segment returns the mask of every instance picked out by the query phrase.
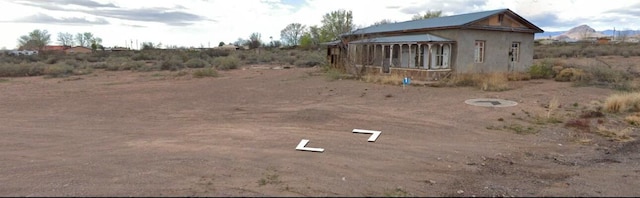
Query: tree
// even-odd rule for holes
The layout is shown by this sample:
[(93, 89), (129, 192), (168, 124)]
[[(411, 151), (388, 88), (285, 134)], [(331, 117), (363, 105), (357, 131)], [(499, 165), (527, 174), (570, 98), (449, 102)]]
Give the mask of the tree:
[(161, 48), (162, 44), (161, 43), (155, 44), (152, 42), (142, 42), (142, 50), (158, 49)]
[(239, 46), (244, 46), (248, 45), (249, 41), (246, 40), (241, 38), (238, 38), (237, 41), (234, 42), (234, 45)]
[(88, 42), (87, 40), (86, 42), (84, 35), (81, 33), (77, 33), (75, 36), (76, 44), (78, 44), (78, 46), (86, 46)]
[(282, 30), (281, 31), (281, 40), (283, 40), (285, 44), (291, 46), (295, 46), (299, 44), (300, 37), (302, 36), (305, 31), (306, 27), (306, 26), (299, 23), (292, 23), (288, 25)]
[(260, 47), (262, 43), (261, 38), (261, 34), (257, 32), (255, 32), (250, 35), (248, 44), (250, 49), (252, 49)]
[(66, 46), (73, 46), (74, 44), (74, 36), (70, 33), (66, 32), (64, 33), (58, 33), (57, 40), (61, 45)]
[(19, 47), (25, 49), (41, 49), (45, 46), (51, 42), (51, 36), (48, 32), (47, 30), (42, 30), (36, 29), (31, 32), (27, 35), (23, 35), (18, 39)]
[(218, 47), (224, 46), (225, 44), (225, 43), (221, 41), (218, 45)]
[(419, 20), (433, 18), (441, 17), (442, 15), (442, 11), (438, 10), (439, 11), (433, 11), (429, 10), (423, 15), (419, 13), (413, 16), (412, 19), (413, 20)]
[(376, 22), (373, 24), (374, 26), (379, 25), (393, 23), (397, 22), (395, 21), (393, 21), (389, 19), (383, 19), (383, 20)]
[(321, 32), (318, 33), (327, 34), (318, 38), (327, 39), (329, 40), (320, 40), (320, 42), (327, 42), (333, 40), (338, 39), (341, 34), (349, 33), (353, 30), (355, 26), (353, 22), (353, 18), (352, 11), (340, 10), (336, 10), (338, 11), (333, 11), (324, 15), (322, 21)]
[(91, 47), (94, 51), (98, 49), (99, 48), (103, 48), (101, 44), (102, 43), (102, 39), (98, 37), (93, 37), (90, 39)]

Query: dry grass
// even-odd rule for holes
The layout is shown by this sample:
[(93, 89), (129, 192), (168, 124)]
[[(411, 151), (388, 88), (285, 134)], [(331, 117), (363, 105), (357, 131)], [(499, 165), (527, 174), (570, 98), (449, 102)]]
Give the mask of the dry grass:
[(633, 93), (626, 93), (616, 94), (609, 96), (606, 100), (604, 104), (604, 109), (609, 112), (614, 113), (625, 112), (629, 111), (636, 112), (640, 111), (640, 92)]
[(621, 130), (610, 129), (604, 126), (598, 126), (596, 132), (596, 134), (600, 135), (614, 141), (623, 142), (628, 142), (634, 140), (630, 135), (633, 130), (631, 129), (633, 128), (625, 128)]
[(509, 79), (528, 79), (525, 75), (517, 76), (513, 74), (505, 73), (471, 73), (469, 74), (458, 74), (453, 76), (445, 82), (447, 85), (454, 86), (470, 86), (477, 87), (484, 91), (504, 91), (512, 89), (509, 84)]
[(396, 74), (384, 75), (367, 74), (362, 77), (363, 81), (371, 83), (387, 84), (392, 85), (401, 85), (404, 77), (400, 75)]
[(624, 120), (630, 124), (636, 126), (640, 126), (640, 113), (636, 113), (631, 115), (630, 115), (626, 117), (625, 118)]

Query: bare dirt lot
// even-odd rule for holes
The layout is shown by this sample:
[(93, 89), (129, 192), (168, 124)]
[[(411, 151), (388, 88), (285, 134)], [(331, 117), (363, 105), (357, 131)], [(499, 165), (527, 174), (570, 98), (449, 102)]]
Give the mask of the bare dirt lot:
[[(579, 87), (551, 80), (514, 81), (515, 89), (502, 92), (485, 92), (472, 87), (450, 88), (381, 85), (352, 80), (328, 80), (314, 68), (271, 69), (247, 68), (222, 72), (219, 78), (176, 77), (171, 72), (95, 72), (89, 75), (66, 78), (46, 78), (40, 77), (6, 78), (0, 85), (0, 194), (7, 196), (640, 196), (640, 145), (637, 140), (615, 141), (598, 134), (566, 127), (563, 123), (533, 123), (534, 118), (548, 115), (546, 105), (555, 97), (561, 106), (553, 113), (566, 121), (595, 106), (616, 91), (593, 87)], [(614, 115), (593, 119), (594, 127), (625, 130), (631, 139), (638, 139), (638, 131)], [(467, 105), (463, 101), (474, 98), (499, 98), (518, 102), (518, 106), (497, 108)], [(368, 134), (352, 134), (353, 129), (379, 130), (383, 132), (375, 142), (367, 142)], [(303, 139), (310, 139), (308, 147), (325, 148), (323, 153), (296, 151), (295, 147)]]

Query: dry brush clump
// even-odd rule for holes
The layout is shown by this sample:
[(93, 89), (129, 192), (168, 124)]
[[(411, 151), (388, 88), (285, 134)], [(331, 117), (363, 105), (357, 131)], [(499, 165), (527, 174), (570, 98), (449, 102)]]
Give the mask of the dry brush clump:
[(640, 92), (635, 92), (631, 93), (624, 93), (614, 94), (610, 96), (605, 100), (604, 107), (605, 110), (611, 113), (630, 112), (636, 112), (640, 111)]

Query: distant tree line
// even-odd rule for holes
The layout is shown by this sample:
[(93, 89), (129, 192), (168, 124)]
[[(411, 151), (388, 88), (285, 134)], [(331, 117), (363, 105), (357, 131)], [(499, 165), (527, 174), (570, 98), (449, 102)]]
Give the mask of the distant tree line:
[[(105, 49), (102, 45), (102, 38), (94, 36), (91, 32), (78, 33), (74, 36), (73, 34), (67, 32), (63, 33), (62, 32), (57, 34), (57, 40), (60, 45), (67, 46), (81, 46), (93, 49), (93, 50), (100, 49)], [(40, 50), (51, 43), (51, 34), (46, 30), (37, 29), (22, 36), (18, 38), (18, 44), (20, 49), (35, 49)]]

